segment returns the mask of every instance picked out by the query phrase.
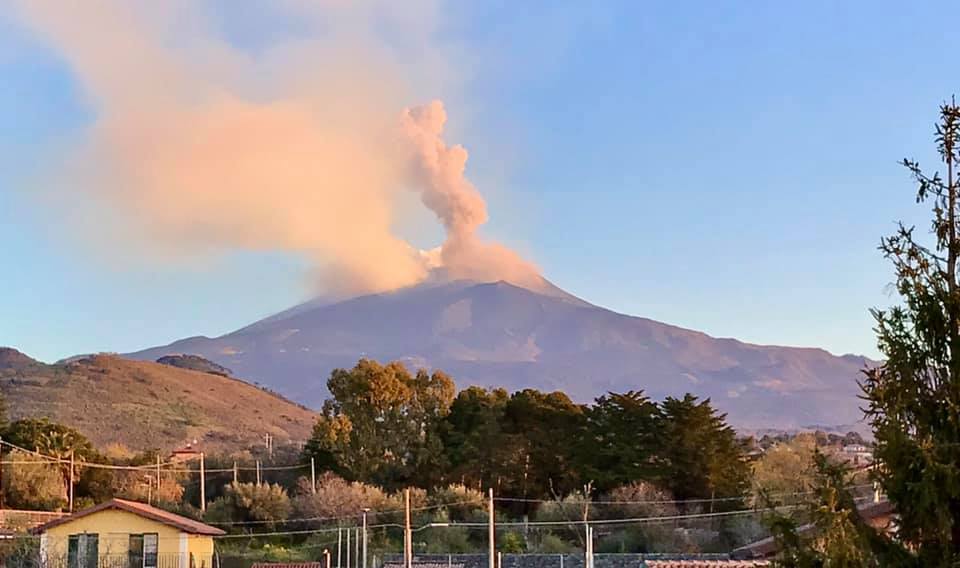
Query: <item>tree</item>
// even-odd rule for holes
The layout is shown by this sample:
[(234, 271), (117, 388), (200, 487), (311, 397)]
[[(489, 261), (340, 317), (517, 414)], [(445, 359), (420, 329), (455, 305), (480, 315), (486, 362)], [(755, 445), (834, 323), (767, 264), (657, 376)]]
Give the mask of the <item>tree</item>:
[(812, 485), (816, 498), (809, 501), (802, 517), (808, 524), (801, 528), (796, 518), (772, 510), (768, 520), (779, 550), (776, 565), (786, 568), (876, 568), (887, 566), (909, 567), (916, 566), (915, 560), (906, 550), (883, 536), (860, 517), (855, 501), (847, 488), (850, 481), (850, 472), (844, 464), (830, 462), (825, 455), (817, 451), (814, 457)]
[(604, 491), (639, 480), (656, 479), (658, 471), (656, 453), (658, 442), (658, 407), (641, 391), (630, 391), (622, 394), (610, 393), (595, 400), (595, 404), (586, 411), (586, 432), (579, 452), (585, 477), (594, 481), (599, 490)]
[(876, 479), (899, 514), (898, 537), (911, 546), (923, 566), (945, 566), (960, 563), (960, 290), (958, 286), (957, 262), (960, 249), (957, 221), (958, 184), (955, 169), (960, 151), (960, 108), (952, 101), (942, 106), (936, 132), (937, 149), (946, 168), (946, 176), (925, 174), (917, 162), (906, 159), (902, 162), (917, 183), (917, 203), (928, 203), (932, 206), (931, 243), (922, 243), (912, 227), (901, 225), (893, 236), (882, 239), (880, 249), (893, 264), (901, 304), (885, 310), (874, 310), (879, 349), (886, 359), (882, 365), (868, 371), (862, 386), (875, 439)]
[(815, 473), (814, 457), (816, 450), (816, 438), (810, 434), (800, 434), (789, 441), (777, 443), (770, 447), (758, 461), (754, 463), (753, 470), (754, 498), (756, 502), (762, 501), (764, 495), (772, 498), (778, 502), (796, 502), (787, 495), (810, 491)]
[(509, 459), (505, 461), (499, 479), (502, 493), (526, 497), (547, 497), (566, 494), (580, 487), (581, 481), (576, 465), (576, 442), (582, 435), (584, 423), (584, 407), (574, 404), (564, 392), (545, 393), (532, 389), (526, 389), (513, 394), (507, 402), (504, 411), (504, 448)]
[(62, 482), (65, 488), (65, 493), (69, 491), (69, 485), (71, 477), (70, 462), (72, 457), (74, 464), (73, 478), (76, 482), (83, 471), (82, 464), (86, 461), (95, 459), (98, 455), (90, 441), (78, 431), (69, 427), (46, 419), (24, 418), (11, 423), (6, 431), (5, 440), (17, 446), (60, 460), (60, 467)]
[(742, 497), (749, 486), (749, 468), (733, 429), (725, 421), (725, 415), (717, 413), (712, 407), (709, 399), (699, 402), (696, 396), (688, 394), (681, 399), (669, 397), (661, 404), (660, 449), (658, 453), (663, 461), (662, 486), (670, 490), (677, 499), (702, 499)]
[(248, 522), (261, 523), (263, 527), (272, 528), (278, 522), (288, 518), (292, 509), (290, 499), (285, 489), (279, 485), (232, 482), (226, 489), (224, 495), (215, 500), (208, 508), (205, 518), (211, 522)]
[(505, 389), (486, 390), (472, 385), (459, 393), (452, 403), (443, 432), (443, 444), (449, 468), (448, 478), (472, 487), (482, 488), (493, 486), (500, 474), (504, 457), (503, 427), (505, 420), (505, 412), (509, 395)]
[(60, 471), (57, 465), (27, 452), (13, 450), (5, 458), (11, 465), (5, 466), (3, 484), (4, 502), (7, 507), (31, 510), (51, 510), (62, 508), (66, 503), (66, 496)]
[(443, 455), (440, 429), (455, 394), (455, 385), (447, 375), (438, 370), (431, 374), (421, 370), (413, 377), (401, 363), (394, 362), (384, 366), (374, 361), (363, 359), (351, 370), (337, 369), (333, 371), (327, 385), (332, 397), (325, 402), (311, 439), (305, 449), (304, 458), (312, 458), (348, 479), (373, 482), (392, 489), (411, 484), (428, 486), (439, 481), (437, 477), (445, 468), (440, 462)]

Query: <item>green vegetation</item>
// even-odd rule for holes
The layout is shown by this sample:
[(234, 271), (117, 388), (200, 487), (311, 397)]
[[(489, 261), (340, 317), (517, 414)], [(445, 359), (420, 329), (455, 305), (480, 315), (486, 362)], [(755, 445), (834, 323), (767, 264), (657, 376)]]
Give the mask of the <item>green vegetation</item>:
[[(589, 486), (603, 492), (639, 480), (651, 482), (680, 499), (740, 498), (749, 494), (750, 468), (735, 434), (710, 404), (691, 395), (657, 404), (646, 398), (642, 392), (612, 393), (587, 406), (574, 403), (562, 392), (545, 393), (530, 389), (514, 393), (470, 387), (454, 397), (454, 381), (442, 373), (412, 375), (401, 365), (362, 360), (351, 370), (335, 370), (327, 384), (334, 397), (326, 403), (303, 456), (348, 479), (373, 483), (389, 490), (410, 486), (431, 489), (458, 482), (470, 487), (493, 487), (498, 494), (537, 499), (552, 499)], [(529, 509), (520, 503), (517, 513)], [(726, 503), (737, 507), (736, 499)]]

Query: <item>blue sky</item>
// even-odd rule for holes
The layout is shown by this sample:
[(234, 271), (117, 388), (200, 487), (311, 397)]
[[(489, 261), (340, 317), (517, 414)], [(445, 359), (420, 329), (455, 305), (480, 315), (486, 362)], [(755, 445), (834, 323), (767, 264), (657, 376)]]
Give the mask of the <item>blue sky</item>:
[[(721, 336), (762, 343), (823, 347), (833, 352), (876, 355), (868, 308), (890, 305), (891, 270), (875, 248), (899, 219), (925, 225), (924, 211), (914, 204), (912, 184), (897, 160), (909, 156), (935, 167), (931, 136), (938, 104), (957, 90), (954, 57), (960, 42), (940, 30), (953, 4), (935, 1), (913, 6), (890, 2), (717, 3), (713, 2), (500, 2), (445, 6), (441, 34), (468, 54), (469, 75), (454, 93), (436, 93), (451, 100), (454, 137), (471, 151), (468, 173), (488, 199), (491, 219), (483, 234), (507, 242), (531, 257), (554, 283), (596, 304)], [(219, 335), (307, 298), (304, 260), (282, 253), (231, 253), (199, 266), (172, 268), (149, 262), (106, 266), (59, 229), (67, 220), (31, 199), (31, 179), (59, 167), (50, 150), (82, 132), (94, 118), (69, 68), (57, 54), (23, 28), (7, 8), (0, 8), (0, 240), (3, 244), (0, 285), (0, 341), (46, 361), (81, 352), (133, 350), (192, 335)], [(266, 2), (238, 12), (213, 3), (230, 40), (254, 48), (299, 31), (289, 20), (266, 15)]]

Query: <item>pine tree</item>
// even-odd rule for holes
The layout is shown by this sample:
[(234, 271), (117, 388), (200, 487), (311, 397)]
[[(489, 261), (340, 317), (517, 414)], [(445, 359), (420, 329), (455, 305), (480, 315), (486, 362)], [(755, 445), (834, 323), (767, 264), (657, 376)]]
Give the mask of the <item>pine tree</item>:
[(957, 228), (957, 179), (954, 171), (960, 150), (960, 108), (953, 102), (942, 105), (936, 132), (937, 148), (946, 170), (946, 177), (925, 174), (916, 161), (902, 161), (917, 182), (917, 202), (930, 204), (933, 215), (929, 240), (915, 236), (914, 228), (901, 225), (895, 235), (882, 240), (881, 249), (895, 267), (897, 289), (903, 304), (874, 313), (879, 348), (886, 360), (880, 367), (867, 371), (863, 390), (876, 441), (876, 478), (899, 514), (898, 537), (913, 549), (921, 566), (949, 566), (960, 562), (960, 295), (957, 268), (960, 240)]

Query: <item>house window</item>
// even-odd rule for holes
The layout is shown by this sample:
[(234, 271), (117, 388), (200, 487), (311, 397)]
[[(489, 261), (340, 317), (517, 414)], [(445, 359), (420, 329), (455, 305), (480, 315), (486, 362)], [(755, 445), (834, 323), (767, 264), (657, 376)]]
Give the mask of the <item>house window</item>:
[(129, 550), (128, 554), (129, 564), (129, 568), (157, 568), (157, 556), (158, 536), (155, 532), (145, 534), (131, 534), (129, 538)]
[(97, 568), (99, 555), (99, 544), (98, 534), (93, 534), (85, 533), (81, 534), (70, 535), (68, 541), (68, 568)]

